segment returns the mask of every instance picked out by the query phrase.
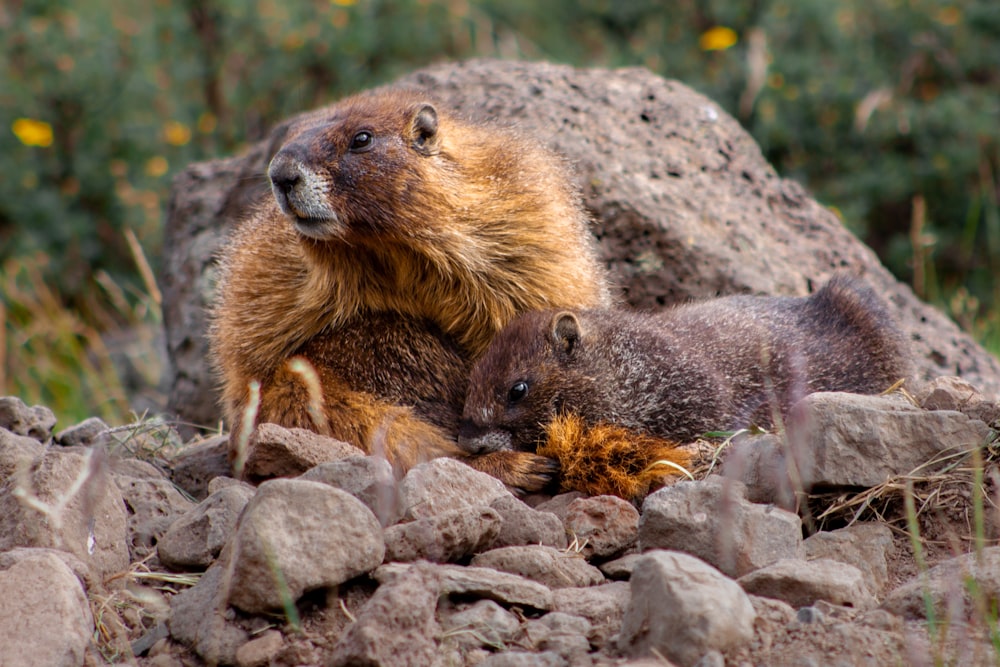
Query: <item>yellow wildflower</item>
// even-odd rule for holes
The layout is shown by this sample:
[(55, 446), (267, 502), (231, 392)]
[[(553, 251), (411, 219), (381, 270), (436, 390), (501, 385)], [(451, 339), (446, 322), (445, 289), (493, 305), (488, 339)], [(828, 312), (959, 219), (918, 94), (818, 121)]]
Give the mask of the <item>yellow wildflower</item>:
[(51, 125), (43, 121), (29, 118), (18, 118), (12, 124), (12, 131), (23, 144), (29, 146), (47, 147), (51, 145), (53, 141), (53, 131)]
[(723, 26), (716, 26), (704, 32), (699, 39), (699, 45), (701, 49), (705, 51), (718, 50), (724, 50), (729, 48), (736, 44), (738, 40), (737, 34), (730, 28)]

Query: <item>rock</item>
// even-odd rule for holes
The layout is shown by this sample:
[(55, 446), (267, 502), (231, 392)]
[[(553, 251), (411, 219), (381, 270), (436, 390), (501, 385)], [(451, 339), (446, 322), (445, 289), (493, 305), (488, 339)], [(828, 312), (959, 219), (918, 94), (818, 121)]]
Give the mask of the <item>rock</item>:
[(549, 651), (533, 653), (518, 651), (510, 651), (491, 655), (479, 663), (478, 667), (567, 667), (568, 663), (564, 658), (556, 653)]
[(555, 652), (572, 665), (579, 665), (590, 649), (590, 643), (587, 637), (591, 631), (591, 624), (584, 617), (554, 611), (536, 620), (530, 620), (525, 623), (524, 634), (535, 650)]
[(129, 479), (162, 481), (167, 480), (167, 475), (158, 467), (147, 461), (121, 456), (116, 454), (109, 457), (110, 469), (116, 482), (122, 487)]
[(562, 549), (566, 548), (567, 540), (565, 528), (558, 516), (550, 512), (533, 509), (517, 498), (507, 495), (498, 498), (491, 503), (491, 508), (498, 512), (502, 520), (501, 529), (493, 544), (494, 548), (537, 544)]
[(19, 467), (26, 467), (34, 460), (41, 457), (45, 450), (44, 446), (35, 439), (30, 437), (17, 435), (0, 427), (0, 484), (4, 483)]
[(803, 543), (806, 560), (830, 559), (851, 565), (859, 569), (864, 576), (867, 588), (877, 597), (881, 596), (889, 582), (889, 560), (895, 549), (891, 530), (886, 524), (875, 522), (864, 522), (833, 531), (821, 531), (805, 539)]
[(258, 425), (248, 439), (248, 454), (243, 473), (246, 478), (252, 480), (262, 480), (271, 478), (296, 476), (321, 463), (338, 460), (353, 456), (363, 455), (362, 451), (347, 443), (300, 428), (287, 429), (277, 425), (265, 423)]
[(821, 392), (808, 395), (792, 408), (787, 423), (788, 442), (802, 461), (799, 466), (804, 490), (808, 491), (817, 486), (873, 487), (893, 476), (908, 474), (945, 451), (976, 447), (985, 443), (990, 430), (983, 422), (970, 419), (960, 412), (922, 410), (897, 397), (869, 396), (835, 392)]
[(639, 513), (631, 503), (613, 496), (598, 496), (574, 500), (568, 507), (564, 522), (567, 533), (573, 537), (580, 550), (586, 557), (603, 559), (613, 557), (633, 546), (638, 535)]
[(275, 479), (262, 484), (243, 512), (233, 539), (232, 587), (228, 599), (229, 603), (249, 613), (259, 613), (282, 607), (284, 590), (294, 600), (310, 589), (332, 587), (375, 568), (383, 560), (384, 550), (381, 526), (370, 510), (350, 494), (321, 483), (286, 479)]
[(234, 614), (226, 605), (226, 599), (232, 582), (228, 580), (225, 565), (216, 564), (205, 572), (196, 585), (173, 596), (170, 601), (171, 614), (167, 622), (173, 639), (187, 646), (208, 664), (235, 664), (238, 649), (249, 641), (248, 633), (233, 622)]
[(179, 433), (172, 425), (158, 417), (139, 420), (129, 424), (108, 429), (102, 439), (111, 453), (128, 458), (150, 459), (159, 458), (170, 458), (182, 447), (183, 443)]
[(477, 567), (484, 567), (519, 575), (546, 585), (551, 589), (570, 587), (581, 587), (597, 585), (605, 581), (604, 577), (598, 569), (586, 562), (583, 557), (572, 552), (562, 551), (546, 546), (514, 546), (494, 549), (478, 555), (473, 558), (470, 564)]
[(196, 500), (204, 500), (209, 494), (208, 485), (210, 481), (218, 477), (231, 475), (232, 471), (228, 458), (228, 436), (216, 436), (186, 446), (173, 457), (171, 469), (171, 478), (174, 483), (189, 494)]
[(299, 479), (322, 482), (341, 489), (356, 497), (372, 510), (384, 526), (393, 525), (402, 515), (391, 464), (384, 458), (372, 456), (352, 456), (343, 459), (319, 464), (301, 475)]
[[(745, 487), (747, 500), (754, 503), (773, 504), (782, 509), (794, 512), (797, 506), (796, 494), (798, 471), (789, 471), (788, 448), (784, 435), (743, 433), (734, 437), (724, 452), (720, 469), (721, 476), (741, 482)], [(800, 461), (796, 459), (794, 463), (798, 465)]]
[(614, 636), (619, 632), (625, 612), (631, 598), (631, 590), (628, 582), (611, 582), (596, 586), (581, 588), (562, 588), (553, 590), (553, 610), (587, 618), (591, 625), (589, 639), (594, 646), (601, 648), (610, 644)]
[(403, 520), (412, 520), (431, 516), (445, 512), (490, 504), (497, 499), (511, 494), (501, 482), (492, 476), (477, 471), (454, 459), (438, 458), (415, 466), (409, 470), (399, 484), (400, 504), (404, 511)]
[(116, 481), (122, 495), (128, 515), (128, 545), (133, 560), (141, 560), (155, 549), (161, 537), (176, 519), (195, 507), (195, 504), (180, 494), (170, 481), (163, 479), (140, 479), (115, 475)]
[(412, 566), (389, 582), (380, 586), (338, 641), (329, 664), (333, 666), (347, 666), (360, 665), (393, 667), (400, 666), (424, 667), (431, 664), (437, 651), (437, 644), (441, 631), (435, 616), (440, 589), (440, 584), (434, 567), (424, 564)]
[(173, 521), (161, 536), (157, 544), (159, 560), (168, 567), (180, 570), (207, 568), (219, 555), (223, 547), (235, 529), (240, 514), (254, 494), (254, 490), (239, 484), (223, 487)]
[(489, 548), (499, 532), (502, 520), (497, 512), (487, 507), (454, 510), (414, 521), (389, 527), (384, 532), (386, 550), (385, 561), (408, 562), (420, 560), (442, 563), (456, 561)]
[[(678, 82), (666, 80), (644, 69), (580, 69), (538, 62), (476, 61), (439, 65), (409, 74), (397, 83), (427, 90), (444, 103), (469, 116), (503, 119), (550, 145), (569, 159), (590, 211), (594, 211), (602, 258), (629, 305), (649, 309), (716, 294), (805, 294), (841, 268), (862, 274), (887, 301), (912, 341), (920, 377), (959, 374), (991, 395), (1000, 394), (1000, 364), (939, 311), (919, 301), (910, 288), (896, 280), (830, 210), (815, 201), (796, 182), (778, 177), (748, 133), (715, 103)], [(228, 231), (269, 191), (261, 176), (288, 128), (286, 121), (239, 157), (191, 165), (175, 177), (166, 216), (162, 276), (164, 321), (173, 376), (168, 408), (192, 423), (214, 424), (219, 417), (210, 365), (206, 363), (206, 305), (211, 302), (217, 252)]]
[(492, 600), (478, 600), (470, 606), (457, 612), (443, 615), (441, 621), (444, 639), (467, 649), (488, 646), (500, 651), (508, 647), (521, 625), (517, 617)]
[(281, 650), (284, 644), (282, 635), (279, 631), (271, 629), (264, 632), (258, 637), (247, 642), (237, 649), (235, 656), (235, 663), (237, 667), (268, 667)]
[(36, 406), (28, 407), (20, 398), (12, 396), (0, 397), (0, 428), (5, 429), (17, 435), (28, 437), (45, 444), (52, 438), (52, 430), (56, 423), (56, 417), (49, 408), (42, 406)]
[(1000, 404), (995, 400), (987, 400), (977, 388), (965, 380), (955, 376), (934, 377), (919, 389), (914, 396), (918, 404), (925, 410), (945, 410), (961, 412), (972, 419), (977, 419), (994, 426), (1000, 418)]
[(569, 491), (571, 492), (562, 493), (541, 502), (534, 506), (534, 510), (554, 513), (561, 521), (565, 522), (569, 507), (575, 500), (590, 497), (583, 493), (578, 491)]
[(657, 551), (648, 554), (637, 564), (630, 582), (632, 597), (623, 619), (618, 646), (633, 658), (659, 653), (683, 667), (693, 665), (709, 650), (726, 651), (747, 643), (753, 638), (756, 613), (748, 596), (736, 583), (705, 563), (689, 555), (677, 552)]
[[(928, 602), (932, 605), (938, 619), (946, 618), (956, 621), (965, 620), (982, 609), (990, 609), (1000, 601), (1000, 547), (986, 547), (978, 557), (975, 553), (965, 554), (945, 561), (906, 582), (888, 594), (881, 607), (896, 615), (909, 619), (926, 619)], [(970, 580), (975, 581), (975, 596), (970, 591)]]
[(109, 430), (109, 426), (99, 417), (91, 417), (79, 423), (62, 430), (55, 435), (55, 441), (62, 446), (80, 446), (87, 447), (97, 444), (102, 441), (102, 437)]
[[(454, 565), (433, 565), (434, 569), (441, 583), (441, 593), (449, 595), (468, 596), (492, 600), (507, 605), (513, 605), (540, 610), (550, 610), (553, 603), (553, 592), (546, 586), (519, 576), (481, 567), (466, 567)], [(409, 564), (386, 564), (375, 570), (374, 577), (382, 584), (390, 583), (414, 566)]]
[(631, 553), (614, 560), (601, 563), (598, 567), (607, 578), (614, 580), (626, 580), (630, 578), (635, 565), (643, 556), (639, 553)]
[(741, 483), (716, 476), (697, 482), (683, 481), (653, 493), (644, 500), (639, 527), (639, 544), (641, 552), (656, 548), (682, 551), (696, 556), (730, 576), (740, 576), (785, 558), (798, 558), (802, 556), (801, 521), (797, 515), (774, 507), (750, 503), (743, 498), (744, 488)]
[(0, 645), (0, 663), (6, 667), (31, 667), (36, 665), (76, 667), (84, 663), (84, 658), (94, 632), (94, 620), (81, 583), (70, 568), (58, 557), (47, 550), (23, 549), (14, 561), (5, 563), (0, 571), (0, 637), (4, 638)]
[(120, 490), (110, 479), (106, 456), (99, 450), (75, 450), (49, 449), (45, 455), (21, 475), (12, 476), (0, 489), (0, 552), (17, 547), (48, 547), (68, 551), (85, 563), (99, 582), (125, 570), (129, 564), (126, 510)]
[(8, 569), (14, 564), (22, 560), (33, 558), (43, 553), (51, 554), (60, 560), (70, 569), (80, 582), (85, 591), (100, 590), (101, 582), (93, 577), (93, 574), (88, 566), (76, 556), (69, 552), (56, 549), (29, 547), (18, 547), (0, 552), (0, 571)]
[(796, 608), (807, 607), (822, 599), (833, 604), (852, 607), (858, 609), (866, 609), (875, 606), (875, 600), (865, 584), (862, 572), (854, 566), (828, 559), (817, 559), (809, 561), (794, 559), (783, 559), (741, 577), (738, 582), (747, 593), (781, 600)]

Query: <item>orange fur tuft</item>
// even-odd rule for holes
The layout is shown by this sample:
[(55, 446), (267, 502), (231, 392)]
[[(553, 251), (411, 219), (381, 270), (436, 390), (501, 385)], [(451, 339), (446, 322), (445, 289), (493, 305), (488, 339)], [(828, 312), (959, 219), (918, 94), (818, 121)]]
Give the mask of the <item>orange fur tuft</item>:
[(687, 468), (693, 456), (679, 447), (678, 443), (636, 432), (608, 423), (589, 426), (577, 415), (564, 415), (556, 418), (547, 426), (547, 441), (537, 450), (539, 455), (557, 460), (561, 466), (561, 487), (563, 491), (576, 490), (592, 495), (614, 495), (627, 500), (641, 499), (651, 491), (664, 485), (669, 478), (683, 474), (675, 465)]

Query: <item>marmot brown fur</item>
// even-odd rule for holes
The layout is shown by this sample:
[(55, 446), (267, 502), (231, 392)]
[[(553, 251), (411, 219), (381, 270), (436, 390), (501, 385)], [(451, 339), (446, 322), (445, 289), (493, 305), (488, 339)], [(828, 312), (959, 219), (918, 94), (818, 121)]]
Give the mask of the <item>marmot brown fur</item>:
[(860, 280), (840, 274), (810, 297), (769, 297), (733, 296), (682, 305), (654, 315), (615, 310), (547, 311), (524, 314), (500, 333), (473, 369), (460, 432), (460, 445), (473, 454), (509, 449), (535, 452), (552, 420), (563, 413), (577, 415), (588, 425), (610, 423), (639, 433), (685, 442), (709, 431), (729, 431), (755, 424), (767, 428), (801, 396), (815, 391), (881, 392), (910, 373), (905, 338), (875, 292)]
[[(414, 91), (383, 89), (348, 98), (293, 125), (268, 169), (273, 194), (252, 217), (236, 229), (221, 258), (221, 275), (210, 335), (214, 361), (220, 373), (226, 416), (232, 430), (230, 456), (237, 459), (243, 417), (251, 403), (250, 382), (260, 382), (260, 400), (255, 421), (311, 429), (353, 443), (368, 452), (380, 451), (402, 469), (436, 456), (462, 454), (455, 441), (469, 370), (496, 333), (518, 314), (535, 309), (602, 307), (610, 302), (605, 276), (597, 261), (588, 218), (560, 160), (533, 140), (504, 129), (459, 119)], [(551, 463), (543, 458), (506, 453), (472, 462), (514, 486), (537, 487)], [(300, 357), (314, 368), (320, 396), (289, 364)]]

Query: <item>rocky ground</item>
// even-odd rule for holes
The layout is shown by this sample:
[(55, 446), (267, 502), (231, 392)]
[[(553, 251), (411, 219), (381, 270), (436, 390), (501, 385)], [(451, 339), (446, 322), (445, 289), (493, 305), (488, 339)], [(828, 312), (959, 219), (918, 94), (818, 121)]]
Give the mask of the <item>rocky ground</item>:
[(263, 426), (256, 434), (250, 468), (286, 476), (253, 486), (228, 477), (223, 436), (183, 444), (173, 428), (153, 421), (110, 430), (96, 418), (55, 433), (51, 411), (0, 398), (0, 637), (0, 663), (7, 665), (343, 665), (848, 665), (997, 664), (995, 604), (1000, 600), (1000, 549), (997, 536), (995, 434), (1000, 408), (960, 380), (942, 378), (915, 396), (810, 395), (798, 405), (782, 435), (744, 435), (724, 443), (700, 443), (703, 463), (694, 481), (680, 481), (650, 495), (637, 505), (615, 497), (574, 494), (518, 499), (495, 480), (448, 458), (425, 462), (397, 480), (387, 462), (310, 433)]

